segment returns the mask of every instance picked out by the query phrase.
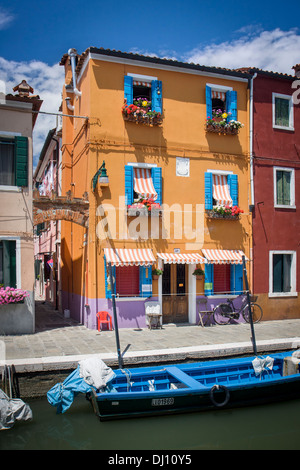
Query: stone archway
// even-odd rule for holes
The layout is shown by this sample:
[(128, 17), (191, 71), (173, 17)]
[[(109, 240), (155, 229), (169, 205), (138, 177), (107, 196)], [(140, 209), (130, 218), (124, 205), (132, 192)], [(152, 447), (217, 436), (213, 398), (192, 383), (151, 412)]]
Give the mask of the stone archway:
[(74, 198), (69, 194), (65, 197), (61, 196), (57, 196), (53, 192), (51, 197), (39, 195), (38, 191), (34, 191), (33, 200), (33, 225), (37, 225), (47, 221), (56, 220), (63, 220), (75, 223), (88, 228), (89, 214), (89, 202), (87, 197), (79, 198)]

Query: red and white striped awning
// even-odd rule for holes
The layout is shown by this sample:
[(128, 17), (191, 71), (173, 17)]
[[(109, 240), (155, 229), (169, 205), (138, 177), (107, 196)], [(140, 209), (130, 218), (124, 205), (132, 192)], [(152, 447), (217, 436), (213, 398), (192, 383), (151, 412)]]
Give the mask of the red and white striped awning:
[(225, 92), (221, 92), (212, 90), (212, 99), (219, 99), (225, 102), (226, 97)]
[(193, 264), (204, 263), (207, 261), (198, 253), (180, 254), (176, 253), (157, 253), (158, 258), (163, 259), (164, 263), (171, 264)]
[(151, 249), (118, 249), (104, 248), (104, 254), (106, 258), (107, 263), (111, 262), (112, 266), (125, 266), (142, 265), (147, 266), (151, 265), (156, 262), (156, 260)]
[(155, 200), (157, 199), (157, 193), (155, 190), (152, 179), (151, 175), (151, 171), (150, 169), (140, 168), (134, 168), (134, 191), (140, 196), (138, 197), (147, 198), (151, 198)]
[(217, 206), (225, 206), (227, 205), (232, 206), (232, 199), (230, 195), (230, 192), (229, 187), (227, 183), (227, 175), (223, 175), (213, 174), (213, 199), (215, 199), (217, 203)]
[(207, 261), (206, 262), (210, 264), (241, 264), (242, 262), (242, 256), (245, 256), (245, 260), (249, 260), (248, 259), (241, 250), (231, 250), (209, 249), (202, 249), (202, 252), (205, 257)]
[(142, 86), (151, 88), (151, 82), (147, 82), (143, 81), (133, 80), (133, 85), (136, 86)]

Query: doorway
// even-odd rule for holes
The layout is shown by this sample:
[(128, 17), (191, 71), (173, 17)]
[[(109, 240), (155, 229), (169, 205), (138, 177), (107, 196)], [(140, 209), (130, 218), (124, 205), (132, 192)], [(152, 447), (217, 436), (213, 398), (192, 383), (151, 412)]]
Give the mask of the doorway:
[(188, 265), (184, 264), (165, 264), (164, 266), (162, 278), (162, 301), (163, 323), (181, 323), (188, 322), (188, 313), (189, 309), (188, 300)]

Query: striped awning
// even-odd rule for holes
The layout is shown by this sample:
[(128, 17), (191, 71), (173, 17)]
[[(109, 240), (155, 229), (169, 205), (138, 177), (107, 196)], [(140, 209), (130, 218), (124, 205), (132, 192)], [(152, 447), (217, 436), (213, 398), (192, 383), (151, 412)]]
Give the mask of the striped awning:
[(212, 90), (212, 99), (219, 99), (225, 102), (226, 97), (225, 92), (221, 92)]
[(213, 199), (215, 199), (217, 204), (217, 206), (225, 206), (227, 205), (232, 206), (232, 199), (230, 195), (230, 192), (229, 187), (227, 183), (227, 175), (221, 175), (213, 174)]
[(164, 263), (171, 264), (191, 264), (204, 263), (207, 261), (198, 253), (180, 254), (176, 253), (157, 253), (158, 258), (163, 259)]
[(249, 260), (248, 259), (241, 250), (231, 250), (209, 249), (202, 249), (202, 252), (206, 259), (206, 262), (210, 264), (241, 264), (242, 262), (242, 256), (244, 255), (245, 256), (245, 260)]
[(151, 198), (155, 200), (156, 200), (158, 196), (156, 191), (155, 190), (152, 179), (151, 175), (151, 171), (150, 169), (140, 168), (134, 168), (134, 191), (142, 198)]
[(151, 88), (151, 82), (147, 82), (143, 81), (133, 80), (133, 85), (136, 86), (142, 86)]
[(151, 265), (156, 262), (156, 260), (153, 254), (151, 249), (117, 249), (105, 248), (104, 251), (107, 263), (111, 262), (112, 266), (125, 266), (142, 265), (147, 266)]

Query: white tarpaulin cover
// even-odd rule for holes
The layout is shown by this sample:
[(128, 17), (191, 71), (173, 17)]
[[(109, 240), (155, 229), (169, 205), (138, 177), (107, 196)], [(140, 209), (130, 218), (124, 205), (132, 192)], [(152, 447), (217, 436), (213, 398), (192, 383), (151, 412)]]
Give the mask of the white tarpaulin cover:
[(106, 387), (107, 383), (111, 381), (115, 376), (115, 374), (112, 369), (105, 364), (98, 356), (95, 356), (82, 361), (79, 364), (79, 374), (85, 381), (88, 384), (95, 387), (96, 389), (100, 389)]
[(274, 358), (272, 358), (269, 356), (265, 357), (256, 357), (252, 362), (253, 366), (256, 376), (261, 375), (263, 371), (265, 371), (272, 370), (274, 361)]
[(24, 403), (21, 399), (10, 399), (0, 388), (0, 430), (10, 429), (14, 424), (16, 420), (21, 421), (26, 421), (32, 419), (32, 412), (28, 404)]

